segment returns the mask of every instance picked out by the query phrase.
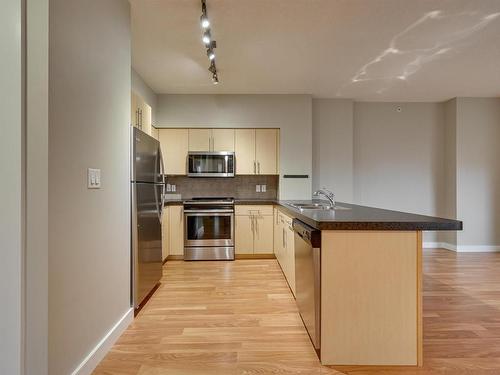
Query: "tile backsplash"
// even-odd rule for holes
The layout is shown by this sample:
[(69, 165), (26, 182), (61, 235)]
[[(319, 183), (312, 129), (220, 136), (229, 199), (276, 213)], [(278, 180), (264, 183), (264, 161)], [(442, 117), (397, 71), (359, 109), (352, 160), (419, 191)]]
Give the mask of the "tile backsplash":
[[(237, 199), (277, 199), (278, 195), (279, 175), (239, 175), (232, 178), (202, 178), (173, 175), (167, 177), (167, 184), (176, 185), (175, 194), (181, 194), (182, 199), (189, 199), (195, 197), (233, 197)], [(260, 192), (255, 191), (258, 184)], [(265, 184), (265, 191), (261, 188)]]

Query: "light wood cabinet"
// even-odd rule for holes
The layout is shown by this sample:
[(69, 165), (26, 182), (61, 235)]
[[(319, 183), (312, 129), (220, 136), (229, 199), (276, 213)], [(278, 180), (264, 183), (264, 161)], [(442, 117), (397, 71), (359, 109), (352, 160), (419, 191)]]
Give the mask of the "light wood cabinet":
[(212, 151), (235, 151), (235, 129), (225, 129), (219, 128), (217, 129), (212, 129)]
[(273, 254), (273, 215), (255, 215), (254, 218), (255, 223), (254, 240), (254, 254)]
[(189, 151), (210, 151), (211, 145), (211, 140), (212, 136), (211, 133), (211, 129), (189, 129), (188, 134), (189, 132)]
[(236, 215), (235, 218), (235, 254), (254, 254), (254, 221), (252, 216), (246, 215)]
[(170, 244), (169, 225), (170, 221), (169, 214), (169, 207), (165, 206), (163, 210), (162, 223), (162, 259), (163, 261), (168, 257), (169, 253)]
[(175, 206), (169, 206), (169, 255), (184, 255), (184, 219), (183, 206), (173, 205)]
[(256, 174), (255, 146), (255, 129), (235, 129), (235, 147), (236, 169), (236, 174)]
[(295, 296), (295, 262), (294, 239), (294, 232), (292, 226), (292, 218), (283, 213), (278, 209), (274, 218), (275, 237), (274, 246), (275, 255), (280, 265), (292, 292)]
[(236, 174), (278, 174), (278, 129), (235, 129), (235, 136), (236, 170)]
[(140, 129), (149, 135), (152, 135), (152, 109), (143, 99), (143, 98), (133, 92), (131, 94), (131, 125), (136, 127)]
[(187, 167), (188, 141), (189, 143), (188, 129), (160, 129), (159, 132), (160, 143), (163, 156), (166, 174), (175, 175), (185, 175)]
[(198, 129), (189, 129), (189, 151), (234, 151), (234, 141), (235, 133), (234, 129), (205, 129), (202, 128)]
[(273, 213), (272, 206), (236, 206), (235, 211), (235, 250), (236, 254), (273, 254)]
[(257, 164), (257, 174), (277, 174), (277, 129), (256, 129), (256, 133), (255, 142), (256, 146), (255, 156)]

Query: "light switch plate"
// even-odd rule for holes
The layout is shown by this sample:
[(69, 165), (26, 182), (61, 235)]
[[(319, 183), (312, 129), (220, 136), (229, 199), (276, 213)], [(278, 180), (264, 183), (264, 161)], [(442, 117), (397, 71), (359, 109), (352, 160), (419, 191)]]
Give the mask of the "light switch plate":
[(268, 187), (264, 184), (262, 185), (261, 186), (261, 192), (266, 192), (267, 188)]
[(101, 187), (101, 171), (100, 169), (88, 168), (88, 176), (87, 183), (88, 181), (87, 187), (90, 189), (100, 189)]
[(256, 185), (256, 192), (261, 192), (261, 186), (260, 185)]

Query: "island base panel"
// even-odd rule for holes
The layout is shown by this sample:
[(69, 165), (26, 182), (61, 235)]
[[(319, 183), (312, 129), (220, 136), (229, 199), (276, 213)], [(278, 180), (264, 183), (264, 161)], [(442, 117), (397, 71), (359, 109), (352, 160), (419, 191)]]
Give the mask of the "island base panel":
[(322, 231), (321, 268), (322, 291), (321, 316), (321, 364), (326, 365), (346, 365), (417, 366), (422, 364), (421, 306), (421, 254), (422, 250), (421, 231)]

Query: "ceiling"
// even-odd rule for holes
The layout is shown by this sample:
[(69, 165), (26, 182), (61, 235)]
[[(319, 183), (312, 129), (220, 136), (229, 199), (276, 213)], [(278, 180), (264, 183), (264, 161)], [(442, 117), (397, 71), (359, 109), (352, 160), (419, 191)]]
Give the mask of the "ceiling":
[(221, 83), (213, 86), (207, 69), (209, 64), (201, 39), (199, 20), (201, 13), (200, 0), (131, 0), (132, 10), (132, 65), (156, 93), (187, 94), (307, 94), (324, 98), (347, 98), (372, 101), (439, 101), (458, 96), (500, 96), (500, 0), (224, 0), (207, 0), (208, 14), (212, 24), (212, 36), (217, 41), (216, 60)]

